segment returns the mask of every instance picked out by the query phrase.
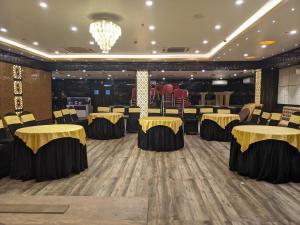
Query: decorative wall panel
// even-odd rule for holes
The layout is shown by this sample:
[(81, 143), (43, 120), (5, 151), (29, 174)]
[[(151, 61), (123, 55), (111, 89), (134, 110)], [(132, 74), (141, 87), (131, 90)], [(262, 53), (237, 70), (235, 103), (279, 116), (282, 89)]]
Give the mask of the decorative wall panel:
[(13, 82), (14, 88), (14, 99), (15, 111), (17, 114), (22, 112), (23, 110), (23, 99), (22, 82), (22, 67), (17, 65), (13, 65), (13, 73), (14, 84)]
[(136, 78), (137, 76), (137, 105), (140, 107), (141, 111), (141, 117), (144, 117), (148, 115), (148, 107), (149, 89), (149, 75), (148, 71), (137, 71)]
[(255, 84), (255, 101), (256, 105), (260, 105), (261, 103), (261, 73), (262, 73), (260, 69), (258, 69), (257, 71), (256, 69)]

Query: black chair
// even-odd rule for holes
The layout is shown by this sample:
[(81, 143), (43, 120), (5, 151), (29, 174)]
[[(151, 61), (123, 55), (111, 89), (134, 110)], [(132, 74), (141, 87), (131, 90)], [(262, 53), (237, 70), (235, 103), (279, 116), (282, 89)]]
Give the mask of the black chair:
[(65, 121), (65, 123), (72, 124), (73, 122), (72, 115), (71, 117), (70, 110), (68, 109), (62, 109), (61, 111), (64, 119)]
[(165, 111), (164, 116), (173, 117), (180, 117), (179, 110), (177, 107), (167, 107), (169, 108), (165, 108)]
[(10, 169), (10, 151), (13, 145), (13, 139), (10, 133), (8, 132), (6, 132), (6, 130), (3, 125), (1, 118), (0, 119), (0, 178), (4, 177), (9, 175)]
[(148, 116), (161, 116), (161, 109), (156, 107), (149, 107), (148, 110)]
[(16, 113), (11, 112), (6, 114), (5, 114), (3, 118), (3, 119), (5, 123), (9, 129), (13, 137), (15, 134), (16, 130), (23, 127), (23, 125), (20, 119)]
[(261, 115), (262, 111), (261, 109), (255, 109), (252, 114), (251, 118), (248, 124), (252, 124), (254, 125), (258, 124), (259, 119)]
[(278, 126), (280, 122), (282, 115), (281, 113), (272, 113), (271, 116), (269, 123), (269, 126)]
[(34, 116), (31, 112), (25, 111), (24, 111), (20, 114), (20, 118), (22, 122), (24, 127), (33, 126), (37, 126), (38, 124)]
[(61, 111), (54, 111), (53, 114), (55, 121), (57, 124), (65, 124), (65, 120)]
[[(75, 109), (73, 108), (69, 108), (71, 109), (68, 109), (61, 113), (64, 115), (64, 112), (66, 115), (67, 111), (69, 113), (68, 120), (72, 122), (66, 122), (69, 123), (83, 126), (86, 132), (87, 132), (88, 126), (88, 120), (86, 119), (79, 119), (79, 118)], [(64, 118), (66, 118), (65, 116)], [(70, 119), (71, 117), (71, 121)]]
[(298, 129), (300, 128), (300, 112), (296, 112), (292, 114), (290, 119), (289, 122), (288, 127)]
[(259, 125), (268, 125), (268, 122), (271, 117), (271, 113), (265, 112), (263, 112), (259, 120)]
[(184, 128), (184, 132), (187, 134), (197, 134), (198, 132), (198, 128), (199, 116), (197, 110), (197, 108), (193, 107), (183, 108), (183, 116)]
[(129, 107), (128, 112), (128, 116), (126, 126), (126, 131), (129, 133), (137, 133), (139, 129), (139, 124), (140, 112), (140, 108), (138, 107)]

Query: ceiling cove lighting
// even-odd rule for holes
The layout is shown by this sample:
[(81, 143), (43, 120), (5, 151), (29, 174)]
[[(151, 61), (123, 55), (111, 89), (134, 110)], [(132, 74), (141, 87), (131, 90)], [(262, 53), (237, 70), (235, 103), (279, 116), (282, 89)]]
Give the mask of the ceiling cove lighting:
[[(212, 57), (229, 43), (255, 23), (265, 15), (285, 0), (269, 0), (266, 4), (261, 7), (257, 12), (248, 19), (234, 31), (223, 41), (210, 50), (209, 52), (201, 54), (160, 54), (156, 54), (154, 58), (152, 54), (119, 54), (109, 55), (110, 59), (154, 59), (209, 59)], [(100, 54), (94, 53), (96, 54), (53, 54), (37, 50), (25, 45), (0, 36), (0, 42), (10, 47), (15, 47), (28, 52), (44, 58), (50, 60), (61, 60), (90, 59), (107, 59), (107, 55)]]
[(112, 48), (115, 44), (116, 42), (122, 34), (121, 27), (111, 21), (103, 20), (99, 20), (101, 21), (97, 21), (90, 24), (90, 28), (89, 30), (96, 42), (99, 46), (103, 53), (108, 53)]

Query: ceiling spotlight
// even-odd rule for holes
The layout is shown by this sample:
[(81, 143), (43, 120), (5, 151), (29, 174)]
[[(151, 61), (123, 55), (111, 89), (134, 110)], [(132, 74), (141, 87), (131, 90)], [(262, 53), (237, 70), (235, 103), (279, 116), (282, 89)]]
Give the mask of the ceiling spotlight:
[(125, 71), (123, 68), (122, 72), (124, 73)]
[(295, 8), (291, 8), (291, 11), (295, 11)]
[(0, 31), (6, 33), (7, 31), (7, 29), (2, 27), (0, 30), (2, 30)]
[(203, 68), (202, 72), (204, 73), (205, 71)]
[(39, 5), (40, 7), (44, 8), (44, 9), (48, 7), (48, 4), (45, 2), (40, 2)]
[(80, 81), (81, 80), (84, 78), (80, 77)]
[(207, 44), (208, 42), (208, 40), (204, 40), (203, 43), (203, 44)]
[(268, 46), (266, 45), (261, 45), (262, 48), (266, 48)]
[(245, 69), (242, 71), (245, 73), (248, 71)]
[(224, 78), (222, 77), (218, 78), (221, 80)]
[(191, 77), (190, 80), (193, 80), (195, 78)]
[(164, 77), (161, 79), (165, 80), (167, 78)]
[(195, 53), (198, 54), (199, 52), (199, 50), (196, 50)]
[(86, 72), (85, 68), (84, 70), (82, 70), (83, 73), (87, 73)]
[(273, 25), (275, 22), (276, 24), (276, 20), (272, 20)]
[(152, 6), (153, 5), (153, 1), (149, 0), (144, 3), (148, 6)]
[(262, 30), (257, 30), (258, 33), (262, 32), (260, 31)]
[(238, 75), (235, 73), (234, 76), (235, 77)]
[(53, 53), (58, 54), (59, 54), (59, 51), (56, 51)]
[(216, 25), (215, 28), (215, 30), (217, 30), (221, 29), (221, 25)]
[(193, 77), (195, 75), (192, 74), (189, 76)]
[(238, 42), (236, 45), (238, 48), (240, 46)]
[(72, 75), (68, 74), (66, 75), (69, 77)]
[(242, 0), (236, 0), (235, 4), (237, 5), (241, 5), (245, 2)]
[(36, 46), (40, 44), (37, 42), (33, 42), (33, 45), (37, 45)]
[(154, 50), (153, 49), (152, 53), (155, 54), (158, 52)]
[(94, 41), (90, 41), (89, 43), (90, 45), (94, 45)]
[(156, 44), (156, 41), (151, 41), (151, 44), (154, 45)]
[(244, 57), (248, 57), (249, 56), (246, 52), (244, 55)]
[(150, 25), (149, 28), (149, 30), (155, 30), (155, 26), (154, 25)]
[(297, 30), (293, 30), (289, 32), (290, 35), (294, 35), (297, 34)]
[(162, 73), (166, 72), (164, 71), (166, 70), (161, 70)]
[(111, 74), (108, 74), (108, 77), (111, 77)]
[(75, 32), (78, 31), (78, 28), (74, 26), (73, 27), (72, 25), (71, 30)]

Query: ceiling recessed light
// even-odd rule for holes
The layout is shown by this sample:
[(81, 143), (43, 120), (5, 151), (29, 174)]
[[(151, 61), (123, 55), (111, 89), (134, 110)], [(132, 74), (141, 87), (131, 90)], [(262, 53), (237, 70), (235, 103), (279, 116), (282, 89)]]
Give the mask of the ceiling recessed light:
[(7, 29), (2, 27), (0, 30), (2, 30), (0, 31), (6, 33), (7, 31)]
[(195, 53), (198, 54), (199, 52), (199, 50), (196, 50)]
[(72, 25), (71, 30), (75, 32), (76, 30), (77, 32), (78, 28), (74, 26), (73, 27)]
[(237, 5), (241, 5), (245, 2), (242, 0), (236, 0), (235, 4)]
[(167, 78), (164, 77), (161, 79), (165, 80)]
[(154, 50), (153, 49), (152, 53), (155, 54), (158, 52)]
[(262, 30), (257, 30), (258, 33), (262, 32), (260, 31)]
[(276, 20), (272, 20), (273, 25), (275, 22), (276, 24)]
[(193, 77), (195, 75), (192, 74), (189, 76)]
[(290, 35), (294, 35), (297, 34), (297, 30), (293, 30), (289, 32)]
[(236, 46), (239, 47), (239, 43), (237, 43)]
[(215, 30), (217, 30), (221, 29), (221, 25), (216, 25), (215, 28)]
[(190, 80), (193, 80), (195, 78), (191, 77)]
[(155, 30), (155, 26), (154, 25), (150, 25), (149, 28), (149, 30)]
[(234, 76), (235, 77), (238, 75), (235, 73)]
[(156, 44), (156, 41), (151, 41), (151, 44), (154, 45)]
[(90, 41), (89, 43), (90, 45), (94, 45), (94, 41)]
[(202, 72), (204, 73), (205, 71), (203, 68)]
[(204, 40), (203, 43), (203, 44), (207, 44), (208, 42), (208, 40)]
[(261, 45), (262, 48), (266, 48), (268, 46), (266, 45)]
[(59, 54), (59, 51), (56, 51), (53, 53), (58, 54)]
[(246, 37), (245, 40), (248, 40), (250, 38)]
[(37, 45), (36, 46), (40, 44), (37, 42), (33, 42), (33, 45)]
[(45, 2), (41, 2), (39, 3), (40, 7), (45, 8), (49, 7), (47, 6), (49, 5)]
[(166, 70), (161, 70), (162, 73), (166, 72), (164, 71)]
[(291, 11), (295, 11), (295, 8), (291, 8)]
[(152, 6), (153, 5), (153, 1), (151, 1), (149, 0), (144, 3), (148, 6)]
[(245, 73), (248, 71), (245, 69), (242, 71)]
[(125, 71), (123, 68), (122, 72), (124, 73)]
[(249, 56), (246, 52), (244, 55), (244, 57), (248, 57)]
[(69, 77), (72, 75), (68, 74), (66, 75)]
[(84, 70), (82, 70), (83, 73), (87, 73), (86, 72), (85, 68)]

